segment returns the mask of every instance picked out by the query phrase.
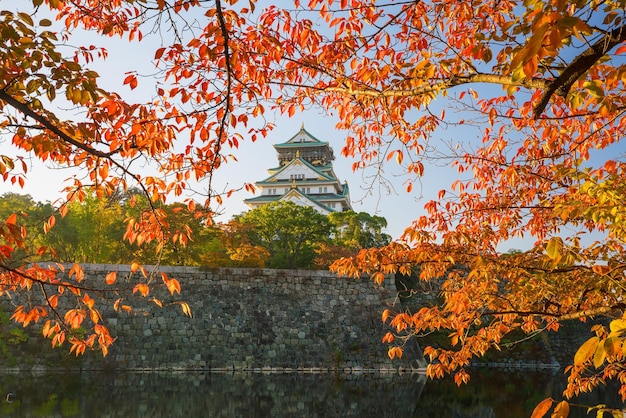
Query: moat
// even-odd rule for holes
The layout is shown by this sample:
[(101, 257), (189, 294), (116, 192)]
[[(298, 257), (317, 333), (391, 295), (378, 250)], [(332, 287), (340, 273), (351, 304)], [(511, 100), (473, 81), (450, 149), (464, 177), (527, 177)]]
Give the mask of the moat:
[[(549, 396), (558, 397), (565, 382), (561, 372), (518, 371), (513, 372), (491, 369), (473, 370), (471, 382), (459, 388), (449, 379), (441, 381), (426, 381), (423, 376), (414, 375), (348, 374), (284, 374), (242, 373), (203, 374), (183, 373), (74, 373), (35, 375), (24, 373), (0, 376), (0, 417), (172, 417), (416, 417), (505, 418), (529, 417), (536, 403)], [(605, 397), (609, 391), (600, 391), (588, 402), (620, 404)], [(570, 416), (587, 416), (582, 408)]]

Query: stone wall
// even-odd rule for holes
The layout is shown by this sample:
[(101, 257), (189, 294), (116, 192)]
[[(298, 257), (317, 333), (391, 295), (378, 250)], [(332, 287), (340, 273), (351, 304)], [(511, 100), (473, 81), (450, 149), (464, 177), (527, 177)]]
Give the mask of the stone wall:
[[(42, 337), (29, 338), (28, 347), (20, 347), (21, 353), (38, 352), (34, 366), (47, 366), (62, 363), (85, 369), (119, 369), (268, 370), (321, 371), (327, 369), (347, 371), (411, 368), (406, 359), (390, 361), (381, 339), (387, 330), (381, 322), (381, 312), (395, 301), (397, 293), (391, 279), (379, 287), (367, 278), (357, 279), (340, 278), (326, 271), (253, 269), (226, 268), (206, 270), (184, 267), (162, 267), (158, 270), (179, 280), (183, 288), (181, 296), (171, 296), (160, 284), (161, 278), (157, 273), (147, 298), (133, 297), (129, 290), (118, 294), (102, 293), (105, 300), (103, 315), (111, 332), (117, 339), (106, 358), (96, 353), (90, 353), (77, 359), (67, 353), (67, 347), (53, 350), (42, 348)], [(103, 283), (106, 274), (113, 269), (119, 273), (116, 286), (131, 289), (137, 279), (128, 266), (86, 265), (84, 285), (88, 287)], [(115, 312), (112, 308), (113, 302), (120, 297), (135, 308), (130, 312)], [(191, 308), (194, 317), (183, 316), (179, 301), (185, 301)], [(4, 311), (12, 310), (5, 299), (0, 299), (0, 305)], [(161, 308), (148, 300), (154, 297), (164, 302)]]

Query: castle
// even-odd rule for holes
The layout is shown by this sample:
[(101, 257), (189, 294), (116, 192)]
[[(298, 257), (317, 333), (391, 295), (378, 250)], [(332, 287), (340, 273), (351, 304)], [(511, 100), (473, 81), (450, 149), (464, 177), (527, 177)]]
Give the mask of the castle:
[(303, 125), (299, 132), (286, 142), (273, 145), (278, 154), (279, 167), (268, 169), (269, 177), (261, 181), (254, 183), (261, 195), (243, 201), (252, 209), (274, 201), (291, 201), (301, 206), (308, 206), (312, 207), (322, 214), (352, 210), (347, 182), (341, 183), (337, 178), (333, 170), (332, 163), (334, 159), (333, 151), (328, 142), (320, 141), (308, 132)]

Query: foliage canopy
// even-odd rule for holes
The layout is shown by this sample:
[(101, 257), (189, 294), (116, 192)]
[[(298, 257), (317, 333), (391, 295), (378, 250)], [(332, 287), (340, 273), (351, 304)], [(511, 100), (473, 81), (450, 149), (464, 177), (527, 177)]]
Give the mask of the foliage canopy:
[[(354, 169), (387, 162), (402, 167), (408, 175), (406, 187), (409, 193), (430, 159), (448, 162), (460, 173), (407, 229), (402, 242), (364, 252), (334, 265), (337, 271), (346, 274), (405, 272), (419, 264), (421, 280), (443, 279), (441, 305), (412, 313), (385, 314), (397, 330), (409, 328), (417, 333), (442, 328), (450, 331), (453, 350), (429, 349), (431, 377), (453, 372), (458, 382), (468, 380), (464, 367), (511, 332), (520, 329), (529, 334), (558, 329), (561, 322), (606, 314), (623, 321), (625, 258), (625, 163), (618, 146), (625, 133), (625, 1), (511, 0), (441, 2), (350, 0), (314, 0), (256, 9), (256, 1), (144, 0), (32, 0), (32, 7), (0, 13), (0, 108), (0, 127), (24, 155), (0, 157), (0, 174), (6, 182), (25, 183), (28, 157), (85, 170), (67, 187), (68, 200), (83, 199), (85, 185), (101, 196), (138, 185), (151, 202), (164, 201), (169, 194), (180, 196), (196, 180), (208, 180), (201, 206), (189, 200), (186, 208), (198, 215), (223, 199), (210, 188), (211, 174), (222, 165), (245, 136), (253, 141), (265, 135), (272, 126), (257, 122), (275, 107), (288, 115), (314, 105), (338, 116), (338, 128), (349, 131), (341, 154), (355, 158)], [(153, 32), (169, 37), (153, 51), (158, 74), (148, 80), (131, 71), (123, 82), (132, 89), (143, 83), (154, 83), (155, 97), (150, 103), (134, 103), (100, 87), (89, 62), (107, 55), (103, 49), (80, 44), (71, 49), (67, 37), (80, 28), (103, 37), (112, 36), (139, 42)], [(567, 397), (612, 378), (626, 382), (624, 338), (620, 321), (599, 329), (573, 360)], [(36, 285), (48, 288), (57, 276), (33, 268), (15, 269), (3, 265), (0, 290), (13, 292)], [(162, 213), (151, 209), (126, 222), (126, 238), (135, 243), (162, 241)], [(10, 214), (0, 227), (0, 262), (16, 251), (27, 251), (28, 235)], [(502, 257), (498, 246), (519, 235), (533, 240), (532, 249)], [(433, 144), (444, 128), (463, 127), (464, 143), (453, 139), (449, 150)], [(91, 315), (98, 343), (104, 350), (110, 343), (97, 315)], [(14, 318), (27, 323), (41, 316), (40, 310), (17, 313)], [(157, 161), (160, 173), (142, 174), (142, 161)], [(68, 118), (59, 109), (73, 106), (81, 119)], [(534, 414), (543, 416), (555, 403), (548, 399)], [(453, 265), (466, 265), (468, 274), (456, 274)], [(567, 403), (558, 405), (558, 416), (566, 416)], [(45, 221), (46, 230), (54, 226), (55, 216)], [(87, 312), (94, 309), (87, 298), (82, 305)]]

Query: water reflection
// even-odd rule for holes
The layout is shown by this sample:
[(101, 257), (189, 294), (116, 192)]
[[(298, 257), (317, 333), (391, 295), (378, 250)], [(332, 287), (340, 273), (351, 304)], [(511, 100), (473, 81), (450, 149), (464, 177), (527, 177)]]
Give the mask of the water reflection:
[(473, 373), (471, 384), (458, 389), (450, 380), (426, 382), (416, 376), (384, 375), (264, 374), (192, 374), (90, 373), (36, 376), (0, 375), (0, 416), (15, 417), (321, 417), (455, 417), (463, 418), (528, 417), (537, 403), (548, 396), (557, 396), (563, 382), (551, 374), (533, 372), (506, 373), (493, 370)]

